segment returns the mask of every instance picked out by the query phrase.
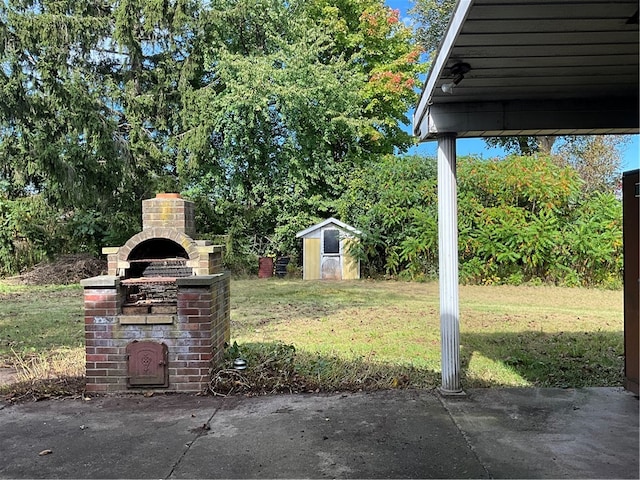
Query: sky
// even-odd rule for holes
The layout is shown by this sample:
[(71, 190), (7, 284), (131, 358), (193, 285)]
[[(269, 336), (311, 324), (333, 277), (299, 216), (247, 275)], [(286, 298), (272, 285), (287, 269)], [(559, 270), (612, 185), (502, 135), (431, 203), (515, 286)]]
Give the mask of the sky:
[[(457, 156), (474, 155), (487, 159), (498, 157), (502, 157), (506, 155), (502, 149), (489, 147), (483, 139), (458, 139), (456, 143)], [(639, 135), (631, 135), (631, 140), (624, 150), (621, 165), (623, 171), (632, 170), (640, 168), (640, 148)], [(385, 3), (391, 8), (400, 10), (400, 17), (405, 23), (410, 24), (410, 19), (408, 15), (408, 11), (415, 3), (411, 0), (385, 0)], [(408, 153), (429, 156), (435, 156), (437, 151), (437, 142), (433, 141), (429, 142), (425, 142), (411, 149)], [(407, 131), (411, 131), (413, 126), (407, 125), (406, 127)], [(411, 111), (409, 117), (412, 117), (414, 111)]]

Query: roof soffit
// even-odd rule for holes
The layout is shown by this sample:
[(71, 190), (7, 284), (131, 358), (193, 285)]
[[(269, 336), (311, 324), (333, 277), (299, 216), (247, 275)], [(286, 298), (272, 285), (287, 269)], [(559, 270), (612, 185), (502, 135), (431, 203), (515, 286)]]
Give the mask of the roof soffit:
[[(634, 0), (613, 2), (590, 0), (553, 1), (541, 0), (526, 2), (498, 0), (465, 0), (458, 3), (438, 55), (434, 61), (414, 117), (414, 132), (423, 140), (448, 131), (463, 136), (494, 136), (498, 134), (530, 134), (551, 130), (557, 134), (580, 133), (638, 133), (638, 73), (639, 43), (637, 18), (638, 2)], [(449, 95), (440, 88), (454, 78), (451, 69), (458, 62), (468, 63), (471, 69)], [(471, 122), (469, 111), (483, 111), (501, 112), (505, 119), (487, 126)], [(565, 106), (564, 124), (546, 125), (545, 117), (553, 111), (554, 101)], [(513, 111), (518, 105), (525, 106), (529, 113), (538, 111), (534, 121), (525, 119), (514, 122), (516, 115)], [(601, 115), (593, 114), (589, 123), (584, 120), (583, 113), (589, 103), (601, 110)], [(607, 103), (618, 105), (616, 115), (607, 114)], [(439, 116), (442, 112), (449, 116), (446, 123)], [(510, 123), (505, 118), (511, 110)]]

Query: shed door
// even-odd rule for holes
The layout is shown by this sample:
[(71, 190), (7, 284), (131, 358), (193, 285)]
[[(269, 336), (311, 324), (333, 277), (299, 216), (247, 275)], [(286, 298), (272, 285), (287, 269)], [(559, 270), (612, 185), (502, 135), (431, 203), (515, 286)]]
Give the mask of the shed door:
[(341, 271), (341, 250), (339, 230), (335, 229), (326, 229), (322, 231), (321, 254), (321, 279), (332, 279), (341, 280), (342, 278)]

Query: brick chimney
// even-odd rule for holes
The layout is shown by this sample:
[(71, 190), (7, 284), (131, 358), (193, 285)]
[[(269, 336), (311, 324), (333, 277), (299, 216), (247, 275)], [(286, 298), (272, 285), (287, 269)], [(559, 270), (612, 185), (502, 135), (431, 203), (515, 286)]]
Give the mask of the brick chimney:
[(179, 231), (191, 237), (195, 237), (195, 213), (194, 202), (181, 198), (180, 194), (174, 193), (158, 193), (155, 198), (142, 201), (142, 215), (143, 231), (156, 227), (177, 229)]

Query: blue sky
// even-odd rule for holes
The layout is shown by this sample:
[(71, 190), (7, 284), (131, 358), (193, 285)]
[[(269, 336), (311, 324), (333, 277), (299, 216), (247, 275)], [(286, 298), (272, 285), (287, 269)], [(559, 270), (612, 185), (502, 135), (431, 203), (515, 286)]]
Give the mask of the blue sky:
[[(456, 145), (457, 155), (461, 156), (468, 155), (475, 155), (485, 158), (503, 157), (505, 154), (504, 150), (489, 147), (482, 139), (458, 139)], [(631, 141), (625, 149), (623, 153), (622, 166), (623, 171), (636, 169), (640, 167), (640, 150), (639, 135), (631, 135)], [(408, 10), (412, 7), (414, 2), (410, 0), (384, 0), (389, 7), (400, 10), (400, 19), (404, 19), (408, 22)], [(436, 142), (425, 142), (416, 147), (412, 148), (409, 153), (431, 156), (435, 156), (437, 147)], [(407, 130), (411, 130), (411, 126), (407, 126)], [(412, 110), (410, 116), (414, 115)]]

